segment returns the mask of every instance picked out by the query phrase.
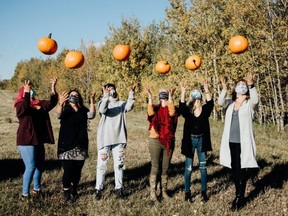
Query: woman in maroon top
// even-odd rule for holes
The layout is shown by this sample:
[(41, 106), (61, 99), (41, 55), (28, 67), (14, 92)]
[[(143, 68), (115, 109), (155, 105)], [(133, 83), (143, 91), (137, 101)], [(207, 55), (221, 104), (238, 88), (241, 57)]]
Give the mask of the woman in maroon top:
[(17, 97), (14, 103), (14, 106), (16, 110), (16, 115), (19, 121), (19, 126), (17, 132), (17, 138), (16, 142), (25, 166), (25, 170), (23, 176), (23, 188), (22, 197), (29, 197), (30, 193), (30, 185), (33, 177), (34, 183), (33, 194), (39, 195), (41, 191), (41, 178), (45, 156), (44, 142), (54, 144), (54, 138), (49, 113), (57, 104), (58, 97), (55, 88), (58, 79), (54, 78), (51, 81), (51, 95), (50, 100), (40, 100), (35, 98), (35, 94), (31, 87), (31, 83), (28, 79), (24, 82), (24, 86), (19, 89)]

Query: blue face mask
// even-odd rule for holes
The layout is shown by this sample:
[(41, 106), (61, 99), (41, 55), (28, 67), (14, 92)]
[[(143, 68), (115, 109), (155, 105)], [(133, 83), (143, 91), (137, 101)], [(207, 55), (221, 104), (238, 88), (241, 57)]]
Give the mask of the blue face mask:
[(235, 89), (235, 92), (238, 94), (244, 95), (245, 94), (248, 92), (248, 89), (246, 85), (239, 84), (241, 85), (237, 85)]
[(36, 94), (35, 95), (35, 91), (31, 89), (30, 92), (30, 98), (34, 98)]
[(195, 100), (203, 98), (202, 97), (202, 95), (200, 91), (196, 90), (192, 91), (190, 94), (191, 98)]
[(74, 96), (75, 95), (70, 95), (69, 98), (69, 102), (74, 104), (78, 104), (78, 97)]

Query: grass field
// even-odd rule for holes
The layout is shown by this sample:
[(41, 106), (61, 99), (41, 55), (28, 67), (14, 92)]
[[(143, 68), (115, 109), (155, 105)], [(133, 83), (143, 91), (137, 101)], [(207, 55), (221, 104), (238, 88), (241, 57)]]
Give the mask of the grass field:
[[(46, 145), (46, 159), (42, 182), (44, 198), (32, 198), (27, 201), (21, 201), (22, 177), (24, 166), (15, 143), (18, 124), (13, 107), (13, 93), (5, 91), (0, 91), (0, 192), (0, 215), (7, 215), (135, 215), (139, 216), (146, 215), (167, 215), (171, 216), (204, 215), (288, 215), (288, 138), (287, 131), (280, 133), (272, 126), (255, 125), (255, 131), (257, 150), (257, 155), (260, 171), (252, 173), (247, 185), (246, 196), (248, 201), (247, 206), (237, 212), (230, 211), (230, 202), (234, 197), (234, 188), (230, 180), (228, 170), (219, 165), (219, 147), (223, 126), (222, 122), (211, 120), (213, 151), (209, 153), (208, 166), (208, 191), (209, 201), (205, 204), (200, 201), (200, 175), (197, 165), (197, 156), (195, 162), (195, 170), (192, 175), (192, 191), (193, 203), (184, 202), (184, 157), (180, 153), (180, 144), (183, 126), (183, 118), (179, 117), (176, 145), (169, 173), (170, 178), (168, 184), (171, 200), (152, 205), (149, 201), (148, 180), (150, 169), (150, 158), (147, 145), (148, 144), (147, 131), (148, 125), (145, 112), (132, 111), (127, 115), (129, 139), (126, 154), (126, 167), (124, 180), (125, 191), (128, 195), (128, 200), (117, 200), (113, 195), (114, 183), (114, 176), (112, 166), (112, 160), (110, 161), (102, 200), (96, 201), (94, 197), (94, 193), (96, 170), (96, 134), (99, 116), (89, 123), (89, 159), (86, 160), (82, 173), (79, 191), (80, 197), (75, 203), (63, 204), (62, 193), (62, 170), (56, 155), (57, 144), (53, 145)], [(59, 127), (59, 122), (56, 118), (55, 112), (53, 109), (50, 114), (53, 126), (54, 134), (57, 142)]]

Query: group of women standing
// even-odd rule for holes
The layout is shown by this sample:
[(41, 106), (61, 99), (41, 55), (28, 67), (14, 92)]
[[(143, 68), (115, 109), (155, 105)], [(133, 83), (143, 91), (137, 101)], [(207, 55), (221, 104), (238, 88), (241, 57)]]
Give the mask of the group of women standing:
[[(23, 189), (22, 196), (27, 198), (30, 194), (30, 185), (33, 178), (34, 182), (33, 194), (39, 194), (41, 190), (41, 176), (45, 154), (44, 143), (54, 143), (54, 139), (49, 115), (49, 111), (56, 106), (56, 112), (61, 124), (58, 141), (58, 157), (62, 162), (64, 172), (62, 181), (65, 201), (73, 199), (77, 196), (77, 187), (79, 183), (82, 169), (85, 160), (88, 156), (88, 143), (87, 120), (95, 117), (96, 110), (95, 105), (95, 93), (90, 98), (90, 108), (85, 107), (80, 93), (76, 90), (57, 94), (55, 87), (58, 80), (54, 77), (51, 81), (51, 100), (39, 100), (35, 98), (35, 93), (32, 89), (30, 81), (25, 81), (24, 86), (20, 88), (14, 104), (19, 122), (19, 127), (17, 133), (17, 146), (25, 165), (25, 171), (23, 177)], [(187, 87), (181, 83), (181, 98), (178, 106), (174, 105), (173, 96), (176, 88), (168, 90), (161, 88), (158, 95), (159, 103), (153, 104), (151, 91), (147, 87), (148, 101), (147, 111), (149, 126), (149, 138), (148, 147), (151, 157), (151, 170), (149, 179), (150, 187), (150, 199), (158, 202), (157, 185), (159, 178), (161, 183), (161, 194), (163, 199), (169, 199), (168, 189), (168, 170), (175, 146), (175, 135), (178, 118), (182, 115), (185, 120), (184, 125), (181, 152), (185, 157), (184, 188), (185, 194), (184, 201), (191, 201), (191, 181), (194, 153), (197, 152), (201, 177), (201, 193), (202, 201), (207, 202), (207, 173), (206, 160), (207, 152), (212, 150), (209, 120), (210, 115), (214, 107), (214, 102), (210, 93), (206, 78), (203, 83), (204, 94), (201, 89), (193, 89), (189, 94), (189, 101), (185, 101)], [(222, 79), (222, 91), (219, 96), (218, 104), (226, 110), (226, 115), (220, 150), (220, 165), (231, 168), (236, 194), (232, 204), (232, 209), (241, 209), (245, 204), (244, 196), (246, 185), (246, 177), (245, 173), (247, 168), (258, 167), (255, 157), (256, 151), (252, 122), (255, 108), (258, 102), (257, 92), (253, 84), (253, 77), (251, 73), (246, 78), (238, 81), (232, 93), (232, 98), (226, 98), (227, 90), (226, 82)], [(113, 84), (107, 84), (103, 90), (103, 98), (98, 105), (102, 115), (96, 142), (103, 143), (98, 149), (98, 159), (96, 189), (96, 200), (101, 199), (106, 164), (110, 151), (118, 157), (120, 153), (123, 153), (126, 146), (127, 136), (125, 112), (133, 109), (135, 85), (129, 94), (128, 103), (118, 100), (116, 89)], [(116, 196), (123, 197), (122, 184), (124, 161), (118, 163), (114, 157)], [(109, 130), (119, 126), (124, 129), (114, 131), (116, 138), (111, 138)], [(105, 128), (105, 132), (101, 133)]]
[[(175, 89), (168, 90), (160, 89), (158, 96), (159, 100), (159, 104), (153, 105), (151, 91), (147, 88), (148, 98), (148, 117), (150, 134), (149, 137), (149, 148), (152, 165), (150, 175), (150, 200), (155, 201), (159, 200), (156, 194), (157, 176), (161, 175), (161, 191), (163, 199), (168, 199), (167, 188), (168, 177), (167, 172), (172, 156), (175, 144), (175, 134), (178, 117), (182, 115), (185, 119), (184, 124), (181, 152), (185, 157), (184, 186), (185, 195), (184, 200), (191, 201), (191, 178), (194, 154), (196, 150), (198, 156), (201, 179), (201, 198), (203, 202), (208, 202), (207, 189), (207, 173), (206, 160), (207, 152), (212, 150), (209, 119), (214, 107), (214, 102), (210, 94), (207, 80), (205, 79), (203, 83), (204, 94), (200, 89), (194, 89), (190, 92), (188, 102), (185, 101), (186, 89), (185, 85), (181, 83), (181, 99), (178, 107), (174, 105), (173, 96)], [(254, 168), (258, 167), (256, 160), (256, 149), (252, 123), (255, 109), (258, 103), (258, 97), (256, 89), (253, 83), (254, 79), (253, 74), (248, 74), (246, 78), (237, 81), (232, 92), (232, 98), (227, 98), (227, 86), (226, 81), (222, 78), (222, 91), (219, 96), (218, 100), (218, 104), (223, 107), (226, 112), (224, 127), (221, 143), (220, 152), (220, 164), (232, 169), (232, 176), (235, 186), (235, 197), (230, 208), (238, 210), (245, 205), (246, 173), (247, 168)]]

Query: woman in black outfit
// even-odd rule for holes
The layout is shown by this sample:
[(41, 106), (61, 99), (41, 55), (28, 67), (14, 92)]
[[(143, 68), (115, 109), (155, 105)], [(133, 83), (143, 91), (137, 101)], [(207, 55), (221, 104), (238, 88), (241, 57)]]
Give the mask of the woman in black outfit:
[(90, 109), (86, 108), (83, 104), (83, 100), (78, 90), (72, 90), (68, 93), (64, 92), (59, 95), (59, 101), (56, 112), (61, 124), (59, 135), (58, 144), (58, 159), (62, 160), (62, 164), (64, 172), (62, 181), (63, 181), (64, 198), (66, 202), (71, 199), (75, 199), (77, 195), (77, 187), (80, 180), (82, 167), (83, 167), (85, 159), (88, 157), (88, 136), (87, 127), (88, 119), (93, 119), (95, 116), (95, 107), (94, 103), (95, 99), (95, 93), (91, 96), (90, 101)]
[(204, 88), (206, 100), (206, 103), (203, 103), (202, 95), (199, 90), (195, 90), (191, 91), (190, 96), (190, 100), (186, 105), (185, 100), (186, 86), (181, 84), (181, 99), (179, 107), (179, 111), (181, 115), (185, 118), (181, 151), (182, 154), (186, 156), (185, 165), (184, 181), (185, 183), (185, 201), (191, 201), (191, 191), (190, 189), (191, 183), (190, 183), (193, 165), (194, 152), (197, 151), (198, 158), (199, 162), (199, 168), (201, 176), (201, 191), (202, 201), (206, 202), (208, 201), (207, 192), (206, 194), (207, 186), (207, 179), (206, 156), (207, 151), (212, 151), (210, 134), (209, 117), (213, 109), (214, 105), (211, 95), (209, 92), (207, 80), (205, 78), (204, 83)]

